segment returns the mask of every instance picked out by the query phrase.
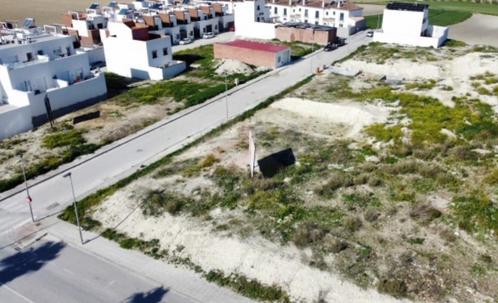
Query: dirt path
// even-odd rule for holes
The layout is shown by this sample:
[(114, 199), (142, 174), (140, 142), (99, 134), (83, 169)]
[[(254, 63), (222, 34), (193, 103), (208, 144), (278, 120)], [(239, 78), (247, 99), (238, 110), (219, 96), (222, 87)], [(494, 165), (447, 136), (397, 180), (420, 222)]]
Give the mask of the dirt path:
[(472, 17), (462, 23), (451, 26), (450, 25), (449, 38), (464, 41), (469, 44), (483, 44), (498, 47), (498, 17), (494, 16), (478, 14), (474, 14)]

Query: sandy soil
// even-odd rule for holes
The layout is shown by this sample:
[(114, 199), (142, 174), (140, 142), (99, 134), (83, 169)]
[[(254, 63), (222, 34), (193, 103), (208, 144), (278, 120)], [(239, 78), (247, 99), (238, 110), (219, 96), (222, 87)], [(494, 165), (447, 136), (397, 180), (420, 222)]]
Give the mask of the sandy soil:
[(449, 30), (449, 37), (452, 39), (464, 41), (469, 44), (483, 44), (498, 47), (498, 16), (485, 15), (479, 14), (474, 14), (471, 18), (461, 23), (451, 26)]
[[(0, 20), (17, 20), (21, 21), (26, 17), (34, 17), (38, 25), (53, 23), (61, 23), (62, 15), (69, 10), (83, 10), (89, 6), (90, 4), (95, 2), (103, 4), (107, 4), (108, 1), (82, 0), (23, 0), (19, 1), (9, 0), (0, 0)], [(124, 3), (131, 2), (133, 0), (119, 0)]]
[[(471, 77), (489, 72), (494, 73), (498, 71), (498, 53), (485, 53), (473, 52), (447, 57), (446, 50), (438, 50), (442, 60), (430, 61), (423, 63), (415, 63), (407, 59), (388, 60), (384, 64), (380, 64), (358, 60), (349, 60), (338, 65), (340, 67), (360, 70), (366, 75), (371, 77), (378, 78), (385, 76), (389, 79), (395, 79), (408, 82), (430, 80), (437, 80), (437, 85), (432, 89), (413, 92), (437, 98), (447, 106), (453, 106), (452, 97), (469, 96), (473, 98), (478, 98), (484, 102), (492, 106), (498, 114), (498, 98), (495, 96), (488, 96), (479, 94), (472, 86), (472, 82)], [(451, 87), (451, 90), (445, 90), (444, 87)]]
[[(209, 214), (212, 220), (208, 221), (187, 216), (172, 216), (166, 213), (156, 218), (143, 216), (139, 204), (143, 197), (150, 189), (173, 188), (187, 195), (197, 188), (213, 187), (202, 177), (189, 178), (187, 182), (179, 176), (155, 179), (150, 176), (139, 180), (105, 200), (95, 211), (93, 217), (102, 223), (104, 227), (112, 227), (131, 236), (146, 239), (159, 239), (161, 247), (201, 266), (205, 271), (220, 270), (226, 274), (237, 273), (269, 285), (277, 285), (284, 289), (294, 300), (302, 302), (349, 302), (354, 297), (356, 302), (397, 302), (406, 301), (383, 295), (372, 289), (362, 289), (333, 272), (319, 270), (309, 265), (312, 251), (299, 249), (293, 245), (282, 246), (277, 243), (271, 242), (256, 233), (244, 238), (236, 235), (213, 231), (213, 223), (219, 224), (240, 216), (237, 210), (231, 211), (216, 209)], [(240, 123), (216, 137), (190, 149), (178, 157), (177, 162), (210, 154), (221, 158), (224, 165), (236, 165), (242, 168), (246, 166), (246, 158), (240, 155), (239, 145), (249, 127), (255, 127), (258, 137), (258, 127), (266, 129), (272, 125), (283, 125), (287, 128), (300, 127), (300, 131), (314, 135), (327, 135), (335, 139), (358, 133), (352, 123), (358, 122), (363, 125), (384, 120), (390, 112), (380, 106), (342, 103), (338, 104), (319, 103), (307, 100), (288, 98), (278, 102), (249, 119)], [(258, 157), (274, 150), (275, 147), (258, 146)]]

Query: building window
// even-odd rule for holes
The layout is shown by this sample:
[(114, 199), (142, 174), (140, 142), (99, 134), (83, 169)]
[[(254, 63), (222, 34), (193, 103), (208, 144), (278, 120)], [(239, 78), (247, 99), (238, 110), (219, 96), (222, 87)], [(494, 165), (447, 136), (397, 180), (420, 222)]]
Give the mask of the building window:
[(308, 9), (305, 9), (304, 14), (305, 17), (308, 17)]
[(258, 12), (260, 10), (260, 6), (258, 4), (257, 9)]
[(278, 57), (278, 63), (282, 62), (281, 61), (281, 57), (279, 55)]
[(329, 12), (327, 11), (325, 13), (327, 17), (329, 14)]
[(287, 14), (287, 10), (288, 9), (284, 8), (283, 15), (286, 16)]
[(278, 7), (274, 7), (274, 14), (278, 14)]
[(37, 54), (40, 55), (44, 55), (44, 54), (43, 50), (38, 50)]
[(163, 56), (167, 56), (168, 54), (168, 48), (163, 48)]
[(344, 21), (344, 13), (340, 13), (340, 21)]
[(319, 17), (319, 11), (315, 11), (315, 18), (318, 19)]
[(153, 50), (155, 51), (152, 51), (152, 58), (155, 59), (157, 58), (157, 51)]
[(33, 54), (30, 52), (29, 51), (26, 55), (27, 59), (28, 62), (33, 60)]
[(98, 23), (97, 26), (98, 29), (103, 29), (103, 24), (102, 23)]
[(189, 35), (192, 36), (194, 36), (194, 32), (192, 31), (190, 31)]

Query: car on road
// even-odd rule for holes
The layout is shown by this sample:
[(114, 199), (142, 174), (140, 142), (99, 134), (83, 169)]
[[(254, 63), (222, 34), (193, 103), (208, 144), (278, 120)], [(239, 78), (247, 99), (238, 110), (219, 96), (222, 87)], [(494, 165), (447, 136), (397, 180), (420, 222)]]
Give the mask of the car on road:
[(188, 38), (185, 38), (181, 39), (179, 43), (180, 45), (184, 45), (192, 43), (193, 41), (192, 39), (187, 37)]
[(366, 35), (368, 37), (373, 37), (374, 33), (373, 31), (368, 31)]
[(205, 39), (210, 39), (215, 37), (215, 34), (211, 32), (206, 32), (208, 33), (203, 34), (202, 38)]
[(324, 47), (324, 51), (327, 52), (333, 51), (334, 50), (338, 48), (338, 45), (334, 43), (330, 43), (328, 44)]

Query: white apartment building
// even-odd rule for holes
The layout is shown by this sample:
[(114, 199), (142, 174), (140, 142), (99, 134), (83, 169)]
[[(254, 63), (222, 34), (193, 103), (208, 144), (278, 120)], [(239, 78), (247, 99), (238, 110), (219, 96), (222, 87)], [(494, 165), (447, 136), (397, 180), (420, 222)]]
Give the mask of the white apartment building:
[(276, 35), (276, 24), (271, 22), (269, 7), (266, 6), (265, 0), (246, 0), (237, 3), (234, 7), (235, 25), (235, 32), (236, 36), (252, 39), (275, 39)]
[(90, 69), (88, 54), (74, 49), (74, 37), (57, 34), (49, 34), (39, 28), (21, 29), (5, 29), (0, 29), (0, 104), (0, 139), (8, 137), (21, 132), (27, 131), (46, 122), (49, 116), (56, 117), (94, 103), (103, 98), (107, 92), (104, 75)]
[(343, 37), (347, 37), (366, 27), (365, 20), (363, 16), (363, 8), (359, 7), (349, 0), (270, 0), (266, 3), (270, 11), (270, 16), (274, 22), (279, 23), (295, 22), (336, 27), (338, 36)]
[(438, 48), (447, 40), (448, 34), (448, 27), (435, 26), (429, 25), (429, 12), (428, 5), (424, 4), (398, 3), (394, 2), (388, 4), (384, 10), (382, 26), (381, 30), (374, 32), (373, 40), (377, 42), (390, 43), (395, 43), (405, 45), (425, 47), (431, 47)]
[(112, 72), (125, 77), (150, 80), (164, 80), (175, 76), (185, 70), (186, 66), (185, 62), (172, 60), (171, 36), (161, 36), (149, 32), (149, 27), (144, 24), (126, 20), (122, 22), (109, 22), (107, 29), (101, 31), (100, 35), (103, 43), (106, 61), (107, 71)]

